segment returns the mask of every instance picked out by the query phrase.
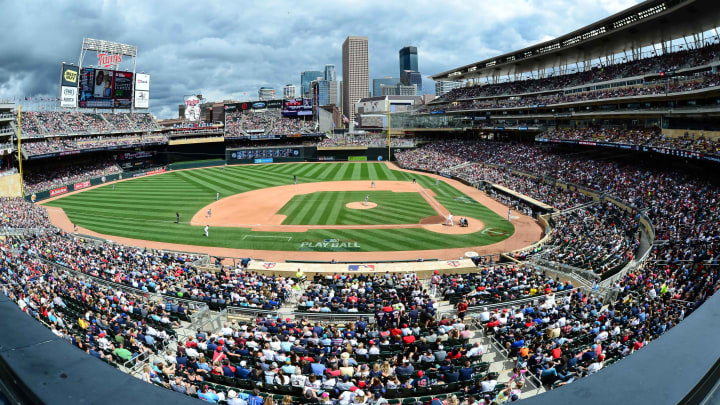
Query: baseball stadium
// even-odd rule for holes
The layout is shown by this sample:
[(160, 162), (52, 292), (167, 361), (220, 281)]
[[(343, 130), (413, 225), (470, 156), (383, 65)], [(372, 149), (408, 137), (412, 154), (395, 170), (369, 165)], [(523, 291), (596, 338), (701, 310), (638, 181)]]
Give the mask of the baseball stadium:
[[(706, 0), (644, 1), (561, 36), (432, 75), (436, 97), (418, 95), (417, 49), (408, 46), (399, 51), (403, 79), (368, 98), (368, 78), (353, 77), (362, 55), (367, 70), (367, 37), (348, 36), (343, 45), (343, 96), (321, 93), (336, 81), (335, 72), (312, 72), (300, 98), (287, 85), (282, 99), (262, 86), (257, 99), (212, 101), (198, 95), (179, 95), (178, 118), (160, 119), (150, 112), (150, 74), (144, 73), (136, 45), (83, 37), (79, 63), (62, 63), (57, 97), (50, 107), (25, 108), (25, 100), (0, 99), (0, 196), (0, 404), (127, 403), (214, 403), (230, 405), (459, 405), (580, 403), (709, 404), (720, 402), (720, 296), (720, 170), (720, 4)], [(416, 68), (402, 70), (404, 57), (414, 53)], [(365, 81), (363, 95), (355, 94), (355, 80)]]

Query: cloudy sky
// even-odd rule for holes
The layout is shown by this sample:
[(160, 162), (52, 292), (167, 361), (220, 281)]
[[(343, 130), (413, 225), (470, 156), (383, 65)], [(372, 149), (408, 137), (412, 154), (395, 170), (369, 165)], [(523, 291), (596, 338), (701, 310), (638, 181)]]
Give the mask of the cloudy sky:
[[(341, 45), (347, 35), (369, 36), (370, 77), (399, 76), (398, 50), (407, 44), (418, 47), (419, 70), (425, 76), (531, 45), (563, 34), (635, 4), (639, 0), (558, 0), (376, 1), (372, 0), (320, 2), (296, 1), (269, 1), (251, 2), (174, 0), (170, 2), (96, 0), (91, 2), (0, 0), (5, 35), (0, 44), (0, 99), (57, 98), (60, 65), (62, 61), (77, 63), (83, 36), (138, 45), (137, 70), (151, 74), (151, 112), (160, 118), (174, 118), (185, 95), (202, 93), (209, 100), (256, 98), (259, 86), (271, 86), (281, 94), (283, 85), (291, 82), (299, 88), (301, 70), (321, 70), (325, 64), (336, 64), (339, 81), (341, 74)], [(434, 91), (433, 82), (425, 78), (425, 93)], [(95, 54), (89, 54), (84, 65), (97, 64)]]

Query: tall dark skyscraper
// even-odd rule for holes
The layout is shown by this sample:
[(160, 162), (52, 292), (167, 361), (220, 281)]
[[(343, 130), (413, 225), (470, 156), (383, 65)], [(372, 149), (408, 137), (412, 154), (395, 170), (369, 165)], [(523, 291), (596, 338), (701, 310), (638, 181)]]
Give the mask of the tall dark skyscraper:
[(399, 54), (399, 68), (400, 74), (406, 70), (418, 72), (418, 65), (417, 48), (413, 46), (407, 46), (400, 49)]

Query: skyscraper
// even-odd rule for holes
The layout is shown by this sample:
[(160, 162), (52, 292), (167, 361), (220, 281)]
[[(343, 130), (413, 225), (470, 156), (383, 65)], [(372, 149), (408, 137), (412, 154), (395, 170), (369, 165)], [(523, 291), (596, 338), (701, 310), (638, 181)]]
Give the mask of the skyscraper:
[(284, 86), (283, 91), (283, 98), (286, 99), (295, 98), (296, 89), (295, 85), (291, 84), (288, 84)]
[(419, 72), (418, 65), (417, 48), (413, 46), (407, 46), (400, 49), (399, 54), (399, 61), (400, 71), (401, 75), (404, 70), (414, 71)]
[(326, 64), (324, 70), (324, 80), (329, 81), (336, 81), (336, 74), (335, 65), (331, 64)]
[(313, 90), (313, 92), (317, 91), (317, 96), (318, 98), (317, 103), (319, 106), (334, 105), (338, 106), (337, 82), (335, 81), (322, 80), (312, 81), (311, 87)]
[(362, 98), (368, 97), (369, 93), (368, 43), (368, 37), (348, 36), (342, 45), (343, 79), (343, 87), (342, 92), (343, 100), (342, 104), (343, 114), (346, 117), (352, 122), (355, 118), (354, 104)]
[(420, 73), (416, 71), (408, 70), (404, 70), (401, 72), (401, 76), (400, 83), (406, 86), (410, 86), (415, 85), (417, 89), (417, 95), (423, 95), (422, 86), (422, 77)]
[(324, 77), (324, 73), (320, 71), (305, 71), (301, 73), (301, 92), (300, 96), (308, 98), (311, 97), (310, 83), (315, 80), (322, 80)]
[(390, 77), (384, 77), (382, 78), (376, 78), (372, 79), (373, 89), (372, 96), (375, 97), (382, 95), (381, 85), (388, 86), (394, 86), (399, 83), (399, 79)]
[(258, 98), (261, 100), (271, 100), (275, 98), (275, 91), (273, 88), (269, 87), (261, 87), (258, 91)]

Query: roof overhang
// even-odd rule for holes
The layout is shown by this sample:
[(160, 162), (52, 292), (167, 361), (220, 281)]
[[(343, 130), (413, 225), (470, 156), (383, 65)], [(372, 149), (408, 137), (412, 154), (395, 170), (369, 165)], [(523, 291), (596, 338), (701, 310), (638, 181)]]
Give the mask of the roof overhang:
[(648, 0), (594, 23), (554, 39), (513, 52), (505, 54), (430, 76), (435, 81), (461, 80), (498, 76), (505, 76), (575, 64), (676, 39), (707, 31), (720, 26), (720, 3), (716, 0)]

